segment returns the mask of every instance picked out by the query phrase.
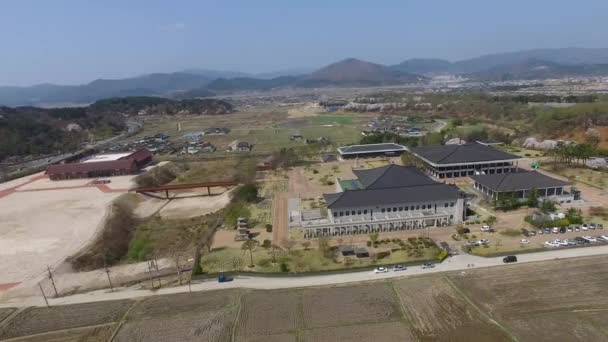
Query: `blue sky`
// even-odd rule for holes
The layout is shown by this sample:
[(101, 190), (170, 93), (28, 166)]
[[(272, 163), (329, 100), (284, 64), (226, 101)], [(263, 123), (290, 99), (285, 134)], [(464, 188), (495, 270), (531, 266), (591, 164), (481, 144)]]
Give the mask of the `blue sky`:
[(27, 85), (45, 82), (64, 84), (84, 83), (97, 78), (118, 78), (153, 72), (168, 72), (191, 68), (201, 68), (258, 72), (265, 72), (293, 68), (321, 66), (347, 57), (355, 57), (379, 63), (392, 64), (413, 57), (434, 57), (455, 60), (491, 53), (536, 48), (569, 47), (608, 47), (608, 1), (516, 0), (502, 1), (458, 0), (402, 0), (398, 1), (314, 0), (171, 1), (141, 0), (1, 0), (0, 5), (0, 85)]

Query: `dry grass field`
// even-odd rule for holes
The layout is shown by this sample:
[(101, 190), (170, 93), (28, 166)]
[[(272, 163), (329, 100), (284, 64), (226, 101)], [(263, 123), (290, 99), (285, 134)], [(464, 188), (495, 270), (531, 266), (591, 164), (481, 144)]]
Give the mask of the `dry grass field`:
[(510, 341), (509, 336), (471, 305), (441, 275), (434, 276), (416, 277), (394, 281), (394, 287), (415, 333), (420, 341), (451, 341), (455, 340), (488, 341)]
[(106, 341), (118, 327), (114, 341), (188, 341), (291, 342), (360, 341), (364, 342), (443, 341), (608, 341), (608, 293), (605, 289), (608, 279), (608, 256), (560, 260), (410, 277), (351, 285), (266, 291), (230, 290), (149, 297), (138, 301), (105, 302), (46, 308), (30, 308), (10, 318), (0, 330), (0, 339), (17, 338), (21, 341)]
[[(255, 292), (244, 295), (242, 302), (242, 306), (237, 327), (237, 336), (242, 339), (249, 336), (264, 336), (292, 332), (296, 330), (299, 325), (298, 318), (298, 311), (300, 303), (300, 295), (298, 291), (288, 290), (286, 291), (262, 292)], [(277, 337), (278, 340), (284, 337)]]
[(333, 326), (371, 322), (382, 322), (399, 320), (401, 316), (398, 304), (387, 283), (374, 283), (356, 286), (341, 286), (322, 289), (304, 289), (303, 294), (303, 306), (304, 324), (306, 328)]
[(9, 316), (15, 309), (11, 308), (3, 308), (1, 309), (0, 310), (0, 322), (1, 322)]
[(100, 325), (119, 321), (133, 304), (134, 302), (130, 300), (121, 300), (62, 306), (29, 308), (21, 312), (7, 322), (0, 330), (0, 340), (4, 339), (24, 336), (54, 331)]
[(466, 272), (466, 274), (451, 274), (447, 277), (485, 312), (498, 321), (518, 339), (522, 341), (593, 341), (608, 340), (608, 317), (604, 315), (608, 308), (608, 293), (605, 288), (608, 281), (608, 257), (591, 257), (578, 259), (527, 264)]
[(152, 297), (144, 300), (132, 309), (127, 318), (127, 322), (122, 327), (113, 341), (229, 341), (232, 334), (233, 324), (237, 315), (240, 291), (217, 291), (192, 294), (181, 294)]
[(385, 323), (360, 324), (352, 325), (348, 325), (336, 327), (330, 327), (307, 330), (303, 332), (301, 341), (308, 342), (325, 342), (344, 341), (371, 342), (388, 341), (403, 342), (418, 341), (415, 337), (403, 322), (389, 322)]
[(88, 327), (47, 333), (19, 338), (10, 341), (21, 342), (104, 342), (109, 340), (116, 328), (116, 323), (93, 327)]

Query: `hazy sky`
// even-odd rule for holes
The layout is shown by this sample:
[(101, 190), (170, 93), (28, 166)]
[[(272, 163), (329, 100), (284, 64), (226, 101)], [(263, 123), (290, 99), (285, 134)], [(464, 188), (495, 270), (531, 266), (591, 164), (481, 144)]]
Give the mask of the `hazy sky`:
[(0, 85), (27, 85), (45, 82), (65, 84), (83, 83), (98, 78), (118, 78), (153, 72), (168, 72), (191, 68), (201, 68), (261, 72), (293, 68), (321, 66), (347, 57), (354, 57), (380, 63), (393, 64), (412, 57), (433, 57), (456, 60), (489, 53), (535, 48), (560, 47), (608, 47), (608, 1), (516, 0), (501, 1), (479, 0), (397, 0), (393, 1), (369, 0), (285, 0), (199, 1), (113, 0), (0, 0)]

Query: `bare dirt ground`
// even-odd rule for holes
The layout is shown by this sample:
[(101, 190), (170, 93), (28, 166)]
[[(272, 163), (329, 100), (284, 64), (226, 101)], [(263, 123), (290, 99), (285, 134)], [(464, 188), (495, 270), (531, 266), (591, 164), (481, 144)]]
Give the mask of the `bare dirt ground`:
[(288, 113), (287, 119), (297, 119), (309, 117), (313, 117), (318, 115), (324, 110), (317, 104), (316, 103), (296, 108), (288, 109), (287, 113)]
[[(21, 184), (12, 193), (0, 198), (0, 256), (3, 261), (0, 267), (0, 284), (33, 281), (42, 277), (47, 266), (55, 267), (62, 263), (65, 258), (77, 252), (94, 237), (106, 215), (106, 207), (123, 192), (102, 191), (98, 187), (85, 185), (92, 180), (59, 181), (53, 182), (39, 175), (26, 177), (12, 184)], [(132, 176), (112, 177), (113, 183), (108, 184), (109, 189), (121, 189), (129, 186)]]

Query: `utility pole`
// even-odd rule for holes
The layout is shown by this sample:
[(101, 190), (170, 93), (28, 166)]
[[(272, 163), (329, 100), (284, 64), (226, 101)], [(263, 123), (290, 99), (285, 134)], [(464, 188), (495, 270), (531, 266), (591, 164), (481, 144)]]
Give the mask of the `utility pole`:
[(45, 302), (47, 307), (51, 307), (50, 306), (49, 304), (46, 296), (41, 285), (41, 283), (38, 283), (40, 290)]
[(55, 293), (55, 297), (58, 297), (58, 292), (54, 281), (50, 267), (47, 264), (47, 270), (49, 279), (50, 279)]
[(158, 266), (158, 261), (156, 256), (155, 254), (153, 255), (154, 261), (154, 267), (156, 271), (156, 275), (158, 279), (159, 283), (159, 288), (163, 287), (162, 286), (162, 281), (160, 276), (160, 272)]
[(111, 290), (112, 293), (113, 291), (113, 285), (111, 281), (110, 275), (110, 271), (106, 266), (105, 270), (107, 277)]
[(177, 276), (179, 285), (181, 285), (181, 273), (179, 265), (179, 255), (176, 255), (176, 259), (175, 260)]

